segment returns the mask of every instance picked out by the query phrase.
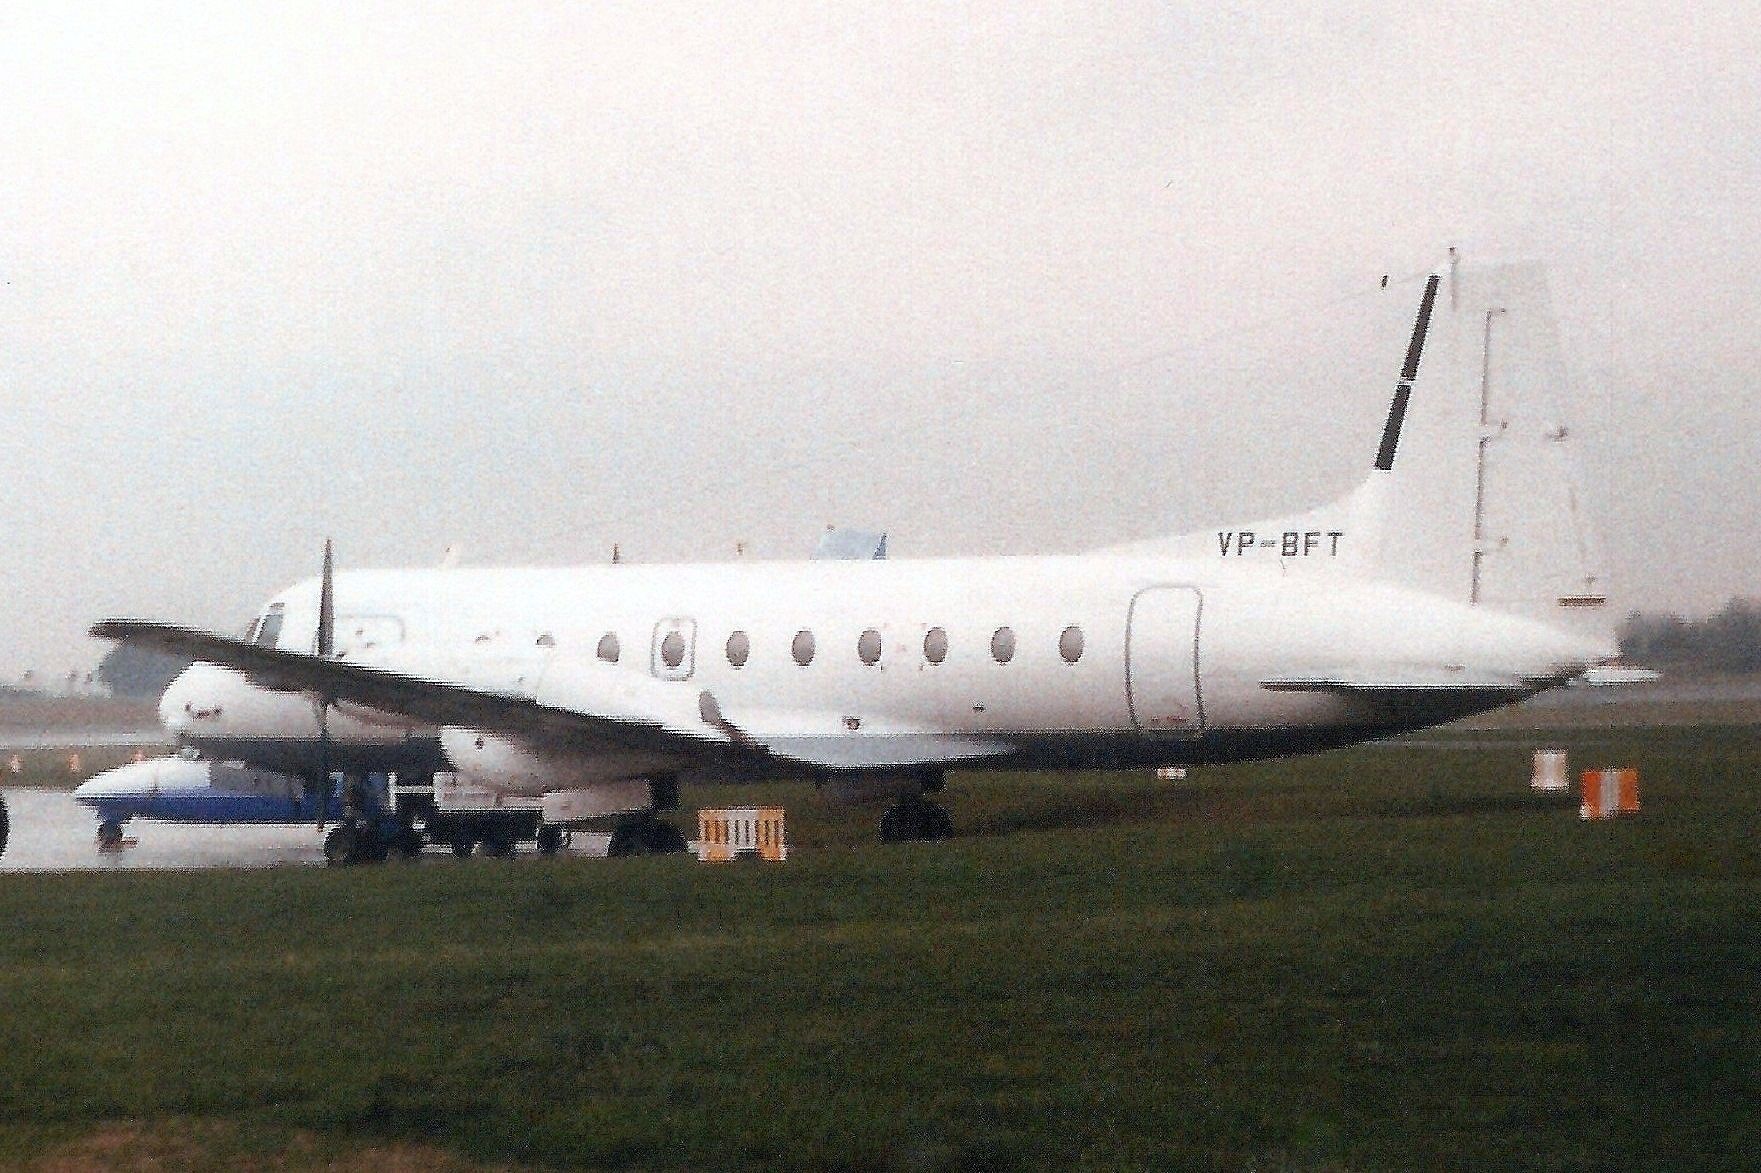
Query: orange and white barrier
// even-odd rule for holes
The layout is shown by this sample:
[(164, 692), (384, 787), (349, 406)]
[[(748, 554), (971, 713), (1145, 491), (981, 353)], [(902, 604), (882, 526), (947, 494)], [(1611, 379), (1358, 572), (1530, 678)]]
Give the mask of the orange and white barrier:
[(1636, 768), (1608, 768), (1584, 771), (1581, 775), (1581, 798), (1580, 816), (1585, 819), (1601, 819), (1638, 812), (1640, 808), (1638, 793), (1638, 772)]
[(696, 849), (699, 860), (705, 862), (727, 861), (741, 855), (754, 855), (763, 860), (780, 862), (786, 859), (785, 812), (783, 808), (722, 808), (699, 810), (699, 832)]

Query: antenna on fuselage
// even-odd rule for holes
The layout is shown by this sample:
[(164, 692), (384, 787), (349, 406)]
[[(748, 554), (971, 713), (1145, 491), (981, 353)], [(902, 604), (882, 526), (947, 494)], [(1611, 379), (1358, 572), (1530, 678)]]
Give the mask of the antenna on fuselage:
[(1407, 353), (1393, 399), (1376, 459), (1375, 468), (1380, 471), (1391, 471), (1413, 385), (1416, 378), (1430, 320), (1441, 278), (1435, 273), (1428, 277)]

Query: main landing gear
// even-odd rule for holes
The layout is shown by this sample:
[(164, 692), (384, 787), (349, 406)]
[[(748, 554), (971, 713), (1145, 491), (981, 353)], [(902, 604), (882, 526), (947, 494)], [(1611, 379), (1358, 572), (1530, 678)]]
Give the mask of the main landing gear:
[(334, 866), (384, 862), (393, 851), (407, 858), (418, 856), (423, 849), (424, 837), (414, 824), (409, 810), (400, 810), (392, 792), (390, 778), (382, 775), (344, 775), (341, 789), (342, 818), (325, 837), (323, 849), (327, 864)]
[(648, 815), (637, 819), (619, 823), (613, 830), (607, 852), (609, 857), (655, 854), (677, 854), (687, 850), (687, 843), (683, 835), (675, 826)]
[(899, 797), (881, 816), (879, 827), (880, 838), (883, 843), (936, 840), (948, 837), (952, 831), (951, 817), (944, 808), (920, 794), (907, 794)]
[(373, 822), (363, 820), (340, 824), (332, 829), (325, 838), (323, 848), (327, 863), (333, 866), (351, 864), (384, 862), (394, 848), (406, 856), (418, 854), (422, 848), (418, 839), (412, 846), (405, 829), (392, 830), (389, 834)]

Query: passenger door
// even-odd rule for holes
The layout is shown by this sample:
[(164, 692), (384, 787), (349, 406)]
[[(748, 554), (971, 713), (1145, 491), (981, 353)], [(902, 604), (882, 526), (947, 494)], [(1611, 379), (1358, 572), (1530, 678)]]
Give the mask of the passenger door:
[(1134, 724), (1143, 731), (1196, 737), (1203, 732), (1204, 722), (1199, 683), (1198, 651), (1202, 597), (1195, 587), (1157, 586), (1144, 589), (1133, 598), (1129, 613), (1126, 663), (1127, 695)]

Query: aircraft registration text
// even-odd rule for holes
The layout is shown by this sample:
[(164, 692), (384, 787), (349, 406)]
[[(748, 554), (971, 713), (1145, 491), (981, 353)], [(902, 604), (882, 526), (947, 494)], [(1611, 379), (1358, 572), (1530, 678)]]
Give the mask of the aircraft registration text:
[(1252, 531), (1218, 531), (1217, 535), (1221, 557), (1244, 556), (1253, 551), (1276, 551), (1282, 558), (1318, 556), (1337, 557), (1344, 530), (1312, 531), (1284, 531), (1280, 534), (1260, 535)]

